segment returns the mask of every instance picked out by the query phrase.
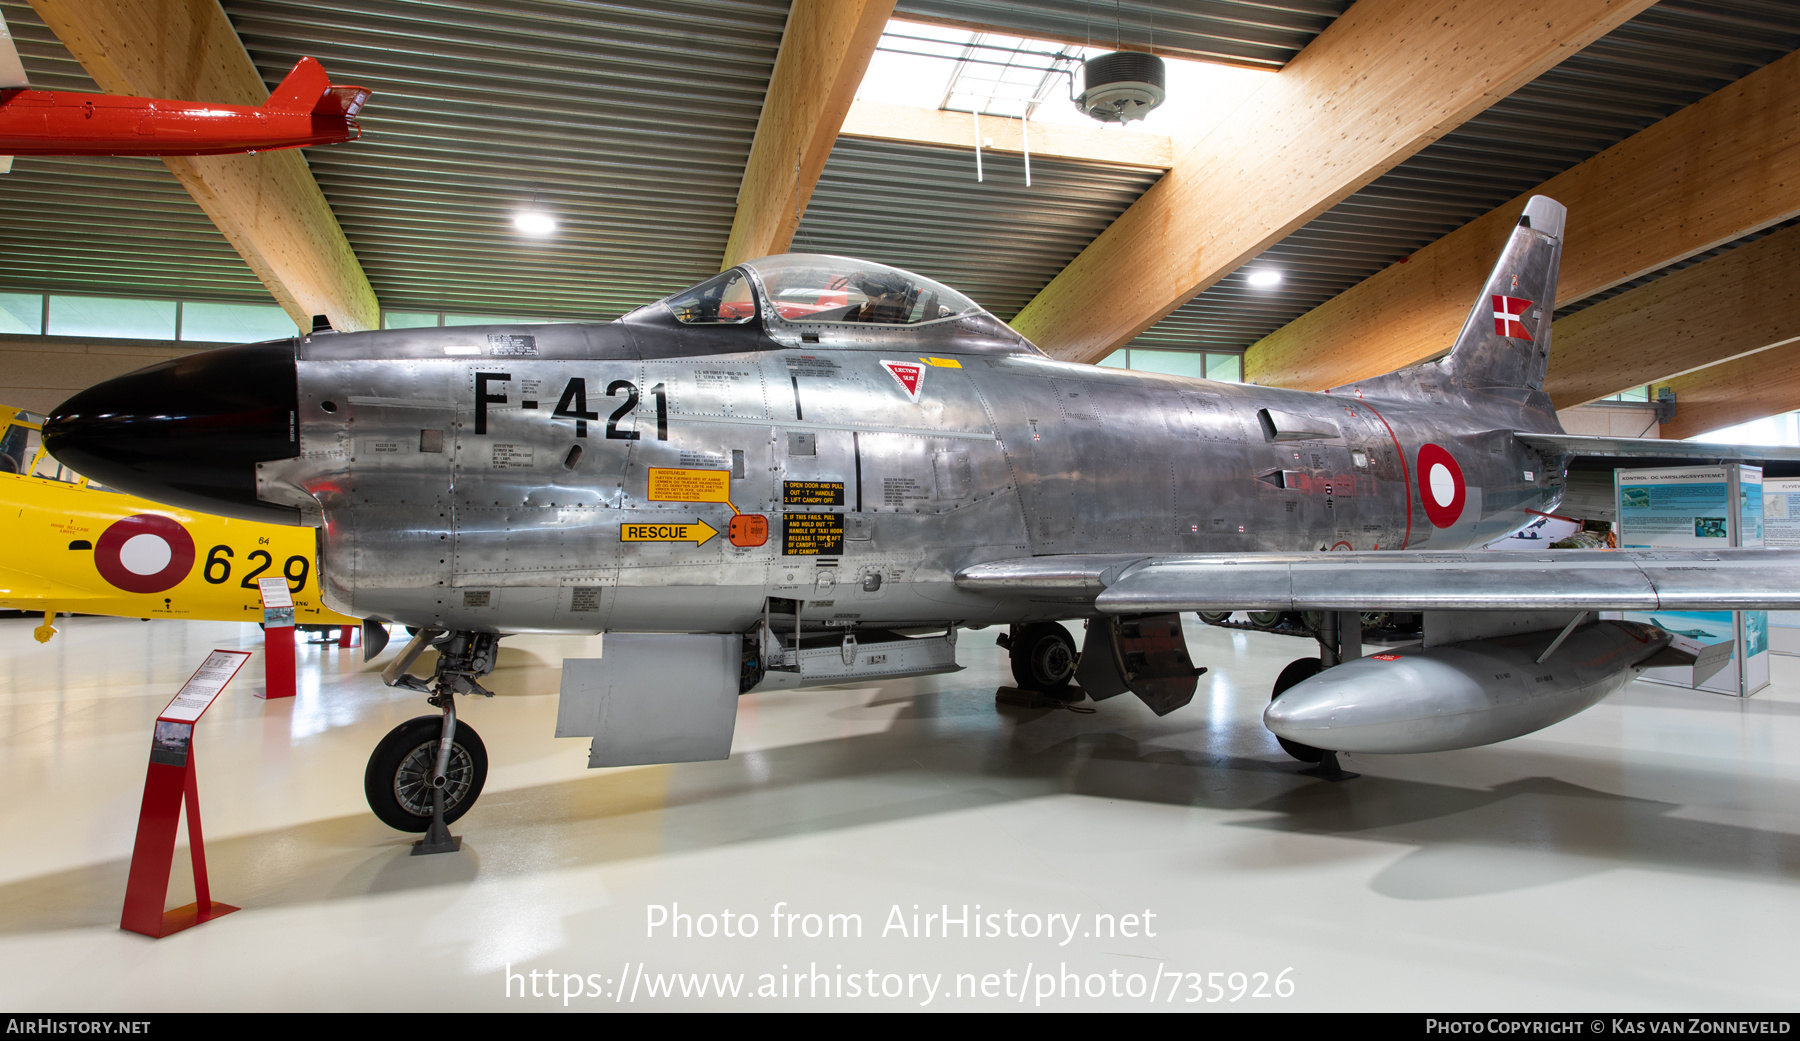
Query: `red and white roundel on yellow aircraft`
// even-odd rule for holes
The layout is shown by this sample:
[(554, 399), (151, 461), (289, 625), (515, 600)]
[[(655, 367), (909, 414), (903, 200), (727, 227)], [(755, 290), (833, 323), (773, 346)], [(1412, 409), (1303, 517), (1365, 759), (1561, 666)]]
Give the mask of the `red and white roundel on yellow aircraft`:
[[(244, 621), (261, 621), (260, 577), (285, 577), (301, 624), (352, 625), (357, 621), (328, 610), (319, 599), (311, 529), (222, 518), (171, 507), (93, 486), (43, 454), (37, 443), (38, 417), (0, 405), (0, 541), (0, 607), (53, 616), (58, 613)], [(38, 640), (48, 640), (56, 631), (47, 623), (36, 630)]]
[(136, 514), (112, 522), (94, 544), (94, 564), (101, 577), (117, 588), (134, 593), (162, 592), (179, 584), (191, 571), (195, 556), (194, 542), (186, 529), (169, 517), (151, 514)]
[(1420, 496), (1427, 516), (1436, 528), (1452, 527), (1461, 518), (1467, 499), (1466, 483), (1460, 467), (1449, 451), (1438, 445), (1428, 443), (1420, 448), (1417, 458), (1417, 476)]

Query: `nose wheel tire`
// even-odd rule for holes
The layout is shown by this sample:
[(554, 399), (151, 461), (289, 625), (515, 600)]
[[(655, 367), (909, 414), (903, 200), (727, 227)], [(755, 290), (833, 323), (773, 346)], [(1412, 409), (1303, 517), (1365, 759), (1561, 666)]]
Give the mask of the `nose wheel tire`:
[(1063, 625), (1051, 622), (1024, 625), (1010, 640), (1009, 649), (1011, 669), (1018, 686), (1022, 689), (1059, 697), (1071, 683), (1076, 665), (1076, 647), (1073, 637)]
[[(443, 725), (442, 715), (418, 716), (394, 728), (380, 741), (369, 759), (365, 774), (365, 795), (373, 813), (387, 825), (403, 832), (426, 833), (432, 821), (432, 782)], [(484, 786), (488, 765), (487, 752), (478, 734), (460, 719), (455, 725), (444, 793), (444, 820), (453, 823), (473, 806)]]
[[(1301, 682), (1318, 674), (1322, 668), (1322, 662), (1317, 657), (1297, 659), (1284, 667), (1273, 687), (1271, 702), (1277, 700), (1283, 693)], [(1277, 736), (1277, 740), (1284, 751), (1296, 760), (1311, 764), (1319, 764), (1324, 757), (1326, 751)]]

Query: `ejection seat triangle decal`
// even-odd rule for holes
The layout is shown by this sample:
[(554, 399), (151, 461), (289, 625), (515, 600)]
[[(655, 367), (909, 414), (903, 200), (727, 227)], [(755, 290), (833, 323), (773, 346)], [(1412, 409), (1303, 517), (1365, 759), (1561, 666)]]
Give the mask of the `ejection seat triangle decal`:
[(917, 363), (883, 360), (879, 363), (898, 383), (912, 401), (917, 402), (921, 393), (925, 366)]

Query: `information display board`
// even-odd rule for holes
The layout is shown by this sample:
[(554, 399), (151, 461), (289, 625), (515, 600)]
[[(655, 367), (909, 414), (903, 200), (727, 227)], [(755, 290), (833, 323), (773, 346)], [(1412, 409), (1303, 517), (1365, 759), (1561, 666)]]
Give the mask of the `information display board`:
[[(1734, 547), (1759, 548), (1764, 545), (1765, 508), (1761, 468), (1735, 465), (1614, 471), (1618, 536), (1621, 549), (1710, 549)], [(1707, 645), (1734, 642), (1731, 664), (1696, 685), (1692, 667), (1670, 667), (1647, 670), (1644, 679), (1746, 697), (1769, 684), (1769, 612), (1625, 612), (1625, 619), (1652, 623)]]
[[(1800, 478), (1769, 478), (1763, 482), (1764, 545), (1771, 548), (1800, 548)], [(1777, 654), (1800, 655), (1800, 611), (1769, 611), (1769, 635), (1771, 652)]]

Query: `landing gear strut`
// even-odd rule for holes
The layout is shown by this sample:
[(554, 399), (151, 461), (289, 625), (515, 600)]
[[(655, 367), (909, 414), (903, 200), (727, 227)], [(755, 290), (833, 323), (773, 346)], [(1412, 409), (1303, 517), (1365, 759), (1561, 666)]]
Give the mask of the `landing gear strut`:
[[(484, 785), (488, 763), (484, 744), (472, 728), (456, 720), (453, 696), (458, 693), (492, 696), (477, 680), (493, 670), (500, 637), (496, 634), (422, 629), (382, 675), (387, 685), (425, 691), (428, 703), (442, 712), (440, 716), (419, 716), (400, 725), (383, 738), (370, 757), (365, 773), (365, 794), (375, 815), (396, 830), (425, 833), (425, 838), (414, 844), (413, 855), (455, 851), (462, 841), (449, 833), (447, 826), (472, 808)], [(440, 652), (432, 679), (427, 681), (406, 671), (431, 646)]]

